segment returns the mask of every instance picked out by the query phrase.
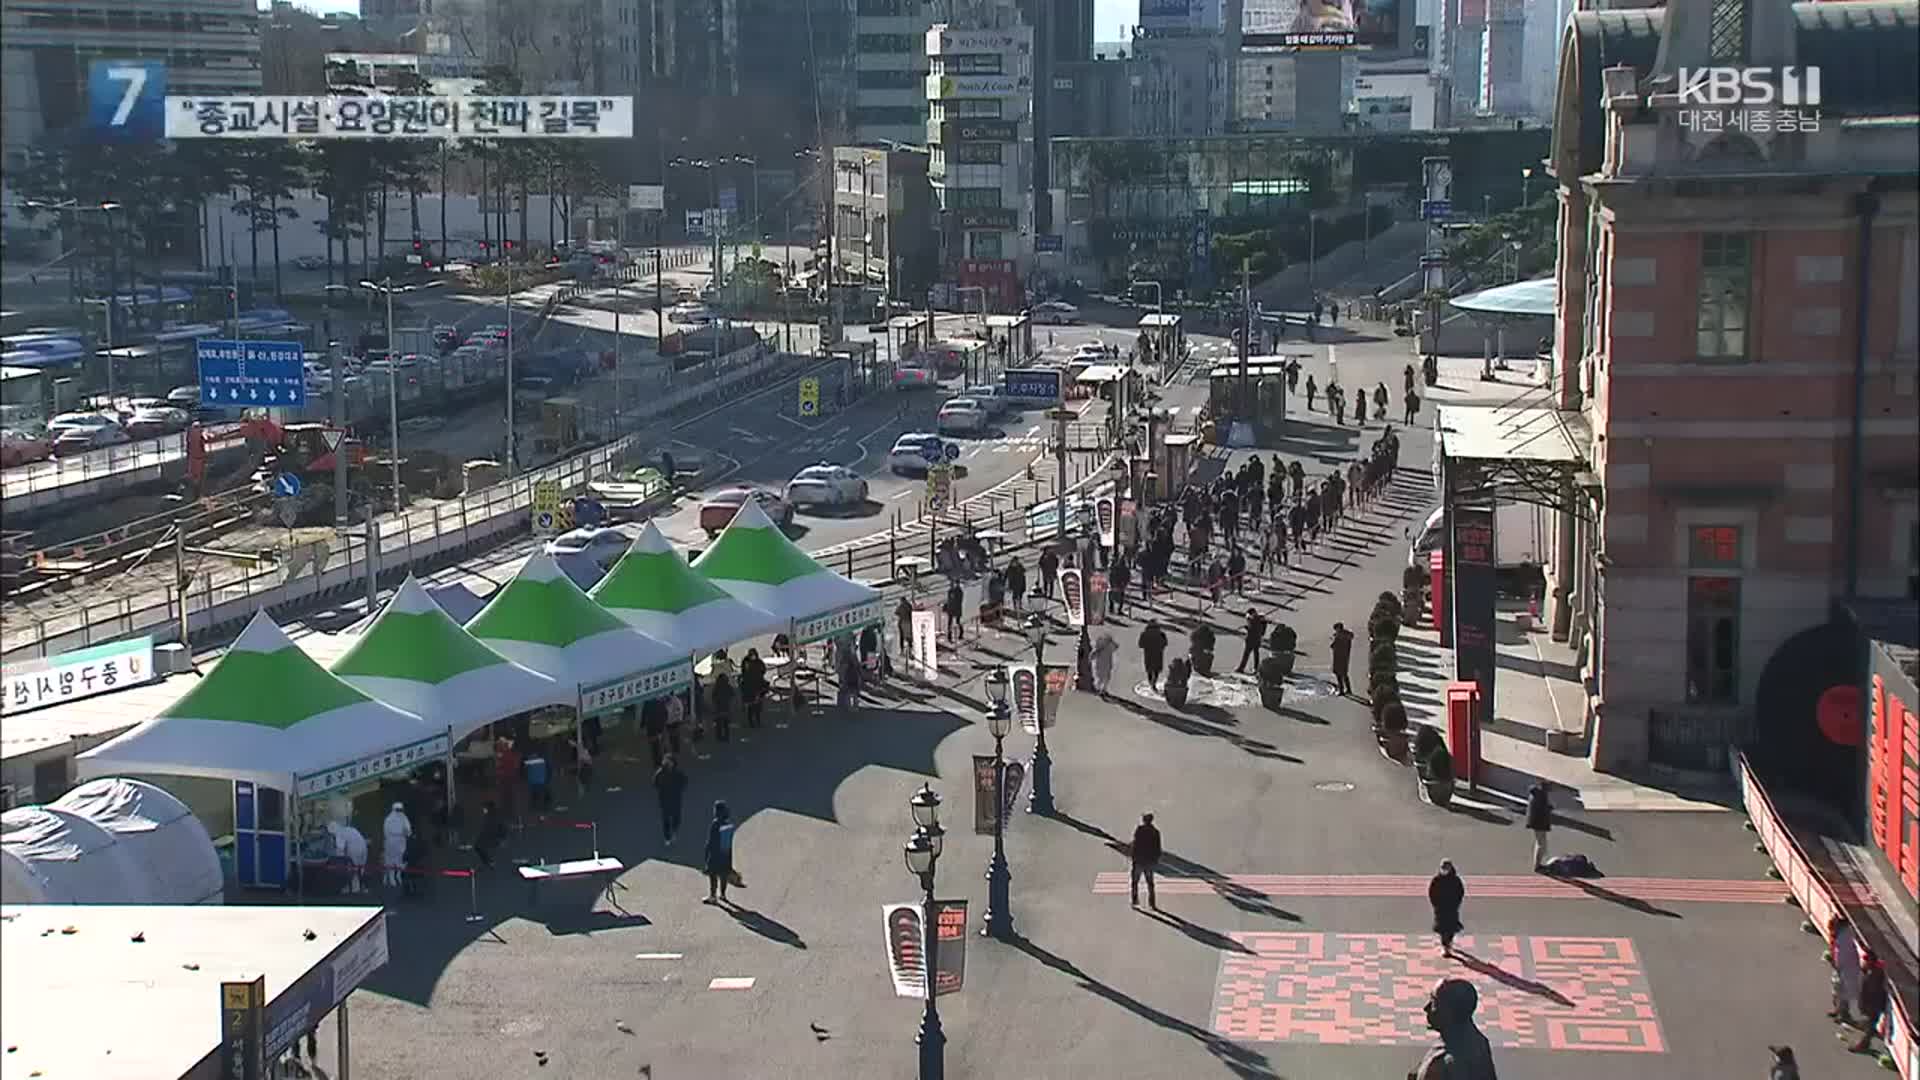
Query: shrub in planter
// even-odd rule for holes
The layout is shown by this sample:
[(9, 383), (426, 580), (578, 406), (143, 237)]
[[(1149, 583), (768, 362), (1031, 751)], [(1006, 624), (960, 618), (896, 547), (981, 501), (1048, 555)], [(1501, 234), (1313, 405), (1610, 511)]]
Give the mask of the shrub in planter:
[(1408, 751), (1407, 717), (1404, 707), (1396, 701), (1376, 712), (1375, 734), (1381, 753), (1392, 761), (1404, 761)]
[(1297, 655), (1298, 636), (1296, 631), (1286, 623), (1277, 623), (1269, 633), (1268, 646), (1270, 656), (1284, 660), (1287, 676), (1291, 675)]
[(1216, 637), (1211, 627), (1203, 624), (1195, 629), (1190, 636), (1189, 656), (1193, 671), (1203, 677), (1212, 677)]
[(1397, 672), (1397, 647), (1391, 643), (1378, 643), (1369, 653), (1367, 670), (1370, 674), (1380, 672)]
[(1164, 687), (1164, 697), (1168, 704), (1174, 708), (1183, 708), (1187, 701), (1192, 667), (1186, 658), (1175, 658), (1169, 666)]
[(1396, 676), (1390, 672), (1376, 674), (1371, 679), (1368, 686), (1368, 700), (1375, 703), (1385, 700), (1402, 700), (1401, 689)]
[(1385, 718), (1389, 711), (1397, 710), (1404, 721), (1405, 715), (1404, 704), (1397, 687), (1379, 685), (1371, 696), (1371, 708), (1374, 725), (1378, 727), (1385, 722)]
[(1413, 751), (1416, 761), (1422, 761), (1432, 754), (1435, 749), (1444, 749), (1444, 741), (1436, 728), (1426, 725), (1421, 725), (1415, 734), (1413, 741)]
[(1385, 642), (1396, 642), (1401, 626), (1398, 613), (1377, 609), (1370, 617), (1367, 627), (1369, 642), (1376, 645)]
[(1442, 743), (1424, 757), (1417, 759), (1416, 763), (1422, 797), (1433, 805), (1444, 807), (1449, 805), (1456, 782), (1450, 753)]
[(1403, 602), (1401, 597), (1390, 591), (1384, 591), (1378, 595), (1374, 611), (1386, 611), (1397, 618), (1402, 614)]
[(1285, 682), (1292, 669), (1292, 656), (1288, 654), (1276, 654), (1264, 657), (1259, 664), (1258, 674), (1261, 705), (1268, 709), (1278, 709), (1283, 702)]
[(1419, 569), (1410, 567), (1403, 574), (1402, 597), (1402, 623), (1410, 627), (1419, 625), (1424, 615), (1425, 603), (1425, 593), (1428, 583), (1426, 574)]

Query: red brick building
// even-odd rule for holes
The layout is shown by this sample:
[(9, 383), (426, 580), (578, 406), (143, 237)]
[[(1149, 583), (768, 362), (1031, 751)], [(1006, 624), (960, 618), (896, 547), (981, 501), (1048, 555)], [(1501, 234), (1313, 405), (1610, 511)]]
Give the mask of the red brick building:
[[(1721, 768), (1727, 744), (1751, 741), (1798, 664), (1784, 647), (1827, 623), (1842, 597), (1911, 597), (1920, 558), (1920, 203), (1920, 110), (1914, 70), (1920, 32), (1915, 3), (1785, 3), (1778, 0), (1673, 0), (1663, 8), (1577, 12), (1564, 35), (1551, 172), (1558, 182), (1560, 210), (1552, 402), (1587, 442), (1550, 565), (1556, 631), (1578, 641), (1589, 698), (1592, 765), (1609, 771), (1652, 764)], [(1713, 66), (1821, 69), (1819, 105), (1704, 106), (1677, 93), (1681, 70)]]

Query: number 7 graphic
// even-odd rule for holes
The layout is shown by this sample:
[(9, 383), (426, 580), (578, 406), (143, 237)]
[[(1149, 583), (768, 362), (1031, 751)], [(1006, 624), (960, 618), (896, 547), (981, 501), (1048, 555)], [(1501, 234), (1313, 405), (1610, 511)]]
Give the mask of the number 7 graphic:
[(109, 80), (123, 81), (127, 84), (109, 124), (113, 127), (121, 127), (126, 124), (148, 81), (148, 69), (143, 66), (114, 65), (106, 69)]

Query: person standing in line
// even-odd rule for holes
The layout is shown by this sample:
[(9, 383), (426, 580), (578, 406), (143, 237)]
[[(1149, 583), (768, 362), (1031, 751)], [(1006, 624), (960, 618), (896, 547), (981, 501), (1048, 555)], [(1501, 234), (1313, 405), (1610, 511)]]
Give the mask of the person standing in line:
[(680, 768), (674, 755), (667, 754), (656, 769), (652, 780), (659, 808), (664, 842), (669, 845), (674, 843), (681, 825), (684, 795), (688, 782), (687, 776)]
[(1354, 412), (1355, 426), (1364, 426), (1367, 418), (1367, 404), (1365, 391), (1363, 387), (1355, 387), (1354, 392)]
[(746, 720), (748, 728), (757, 728), (761, 726), (765, 698), (768, 688), (765, 663), (758, 653), (757, 648), (749, 648), (741, 664), (741, 689), (746, 708)]
[(1863, 972), (1858, 1001), (1860, 1012), (1860, 1036), (1849, 1048), (1852, 1053), (1871, 1053), (1873, 1040), (1878, 1033), (1889, 1004), (1889, 990), (1884, 962), (1867, 946), (1862, 960)]
[(914, 610), (911, 600), (903, 595), (894, 608), (899, 653), (904, 659), (913, 658), (911, 617)]
[(731, 677), (725, 673), (717, 673), (714, 678), (712, 689), (712, 702), (716, 740), (720, 742), (730, 742), (731, 717), (734, 700), (734, 687)]
[(703, 903), (724, 905), (727, 901), (726, 890), (735, 879), (734, 856), (735, 827), (731, 820), (729, 808), (724, 801), (715, 801), (704, 853), (704, 862), (709, 884), (709, 895)]
[(1548, 858), (1548, 834), (1551, 830), (1553, 811), (1549, 790), (1544, 780), (1536, 780), (1528, 792), (1525, 816), (1525, 826), (1533, 834), (1533, 866), (1536, 872), (1545, 872)]
[(1245, 635), (1242, 655), (1236, 668), (1236, 673), (1245, 673), (1250, 660), (1255, 674), (1259, 674), (1260, 660), (1260, 649), (1268, 627), (1268, 620), (1257, 608), (1249, 607), (1246, 614)]
[(525, 759), (523, 767), (529, 792), (529, 809), (546, 810), (552, 807), (549, 763), (542, 746), (536, 741)]
[(1464, 886), (1451, 860), (1443, 860), (1438, 871), (1429, 882), (1428, 895), (1433, 913), (1433, 930), (1439, 937), (1443, 956), (1453, 957), (1452, 942), (1462, 927), (1460, 913), (1464, 898)]
[(1353, 692), (1349, 671), (1354, 636), (1352, 632), (1344, 627), (1343, 623), (1335, 622), (1330, 640), (1330, 657), (1337, 693), (1342, 696), (1351, 696)]
[(1107, 593), (1110, 613), (1116, 617), (1124, 614), (1127, 591), (1132, 581), (1133, 563), (1124, 553), (1114, 557), (1109, 574), (1109, 588)]
[(1247, 565), (1245, 556), (1239, 548), (1235, 547), (1230, 553), (1227, 562), (1227, 577), (1232, 592), (1237, 596), (1243, 596), (1246, 578)]
[(1158, 690), (1158, 683), (1163, 667), (1168, 638), (1156, 620), (1149, 619), (1138, 638), (1138, 644), (1142, 651), (1144, 665), (1150, 688)]
[(1832, 980), (1832, 1006), (1827, 1016), (1844, 1024), (1852, 1024), (1853, 1005), (1858, 998), (1862, 977), (1862, 971), (1858, 941), (1851, 922), (1841, 913), (1836, 913), (1830, 920), (1828, 928), (1829, 947), (1828, 958), (1833, 971)]
[(1404, 399), (1403, 423), (1410, 427), (1415, 423), (1421, 404), (1421, 397), (1409, 387)]
[(383, 882), (388, 888), (401, 885), (406, 863), (406, 855), (408, 844), (413, 832), (410, 821), (401, 802), (395, 802), (383, 822)]
[(1007, 589), (1012, 598), (1013, 607), (1017, 611), (1024, 610), (1024, 602), (1027, 591), (1026, 571), (1023, 562), (1016, 556), (1011, 560), (1006, 569), (1005, 579)]
[(945, 618), (946, 637), (950, 640), (961, 640), (964, 636), (964, 599), (962, 587), (958, 582), (953, 582), (948, 587), (942, 608)]
[(1039, 569), (1040, 577), (1038, 595), (1042, 598), (1050, 600), (1054, 597), (1055, 581), (1059, 567), (1059, 556), (1049, 548), (1043, 551), (1039, 559)]
[(640, 709), (641, 727), (646, 737), (652, 761), (656, 769), (660, 766), (665, 755), (665, 740), (667, 720), (667, 709), (661, 698), (653, 698), (643, 703)]
[(1138, 910), (1140, 904), (1139, 891), (1142, 880), (1146, 883), (1149, 909), (1158, 910), (1155, 879), (1156, 870), (1163, 853), (1161, 835), (1154, 823), (1154, 814), (1145, 812), (1134, 832), (1130, 849), (1130, 889), (1132, 906)]

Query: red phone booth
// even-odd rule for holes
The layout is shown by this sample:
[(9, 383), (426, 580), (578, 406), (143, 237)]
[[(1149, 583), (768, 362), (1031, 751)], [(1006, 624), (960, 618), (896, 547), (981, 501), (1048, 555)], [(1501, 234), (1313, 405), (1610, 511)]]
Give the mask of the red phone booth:
[(1432, 626), (1444, 639), (1448, 636), (1447, 627), (1446, 567), (1444, 550), (1437, 548), (1429, 554), (1429, 564)]
[(1478, 683), (1471, 681), (1453, 681), (1446, 687), (1446, 742), (1452, 758), (1456, 778), (1466, 780), (1470, 788), (1477, 787), (1480, 768), (1480, 726), (1478, 722), (1481, 693)]

